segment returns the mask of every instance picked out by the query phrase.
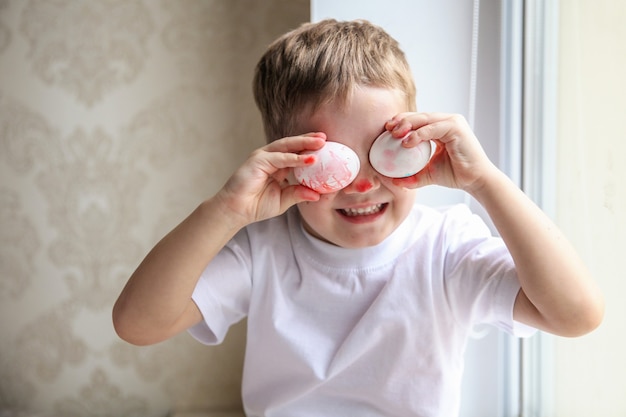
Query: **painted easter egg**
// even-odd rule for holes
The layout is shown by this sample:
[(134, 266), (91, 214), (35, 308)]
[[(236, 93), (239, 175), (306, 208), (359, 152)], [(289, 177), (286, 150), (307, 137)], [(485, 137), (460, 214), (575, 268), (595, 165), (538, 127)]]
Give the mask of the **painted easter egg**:
[(303, 152), (306, 154), (311, 154), (316, 156), (316, 160), (312, 165), (294, 168), (293, 172), (296, 179), (299, 183), (316, 191), (322, 194), (334, 192), (344, 188), (352, 182), (358, 174), (360, 167), (360, 162), (357, 154), (350, 148), (342, 144), (335, 142), (327, 142), (320, 150)]
[[(401, 178), (410, 176), (415, 174), (425, 167), (433, 154), (434, 147), (430, 141), (421, 142), (416, 147), (406, 148), (402, 146), (402, 138), (394, 138), (390, 131), (384, 131), (373, 143), (370, 149), (369, 156), (370, 163), (376, 171), (385, 176), (395, 178)], [(411, 133), (410, 131), (405, 137)]]

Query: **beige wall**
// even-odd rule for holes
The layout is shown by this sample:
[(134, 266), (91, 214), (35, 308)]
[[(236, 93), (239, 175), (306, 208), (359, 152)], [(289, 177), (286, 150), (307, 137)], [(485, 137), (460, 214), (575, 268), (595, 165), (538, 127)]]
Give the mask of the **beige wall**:
[(626, 416), (626, 274), (622, 264), (626, 258), (626, 91), (626, 5), (623, 0), (561, 0), (560, 26), (559, 115), (557, 221), (581, 252), (604, 292), (607, 306), (605, 321), (597, 331), (580, 339), (555, 339), (555, 417), (587, 417), (591, 416), (614, 417)]
[(219, 187), (233, 168), (264, 140), (250, 90), (253, 67), (266, 45), (279, 34), (309, 19), (309, 3), (305, 0), (204, 0), (44, 1), (0, 0), (0, 415), (7, 408), (38, 411), (38, 416), (165, 416), (171, 408), (238, 408), (243, 334), (241, 325), (222, 346), (206, 349), (185, 334), (154, 347), (135, 349), (116, 338), (111, 325), (111, 306), (129, 274), (156, 240), (196, 205)]

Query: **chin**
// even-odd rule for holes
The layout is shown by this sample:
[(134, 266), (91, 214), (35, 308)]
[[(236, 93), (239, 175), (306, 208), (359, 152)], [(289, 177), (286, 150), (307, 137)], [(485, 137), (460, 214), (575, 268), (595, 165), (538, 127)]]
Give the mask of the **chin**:
[(329, 242), (331, 243), (344, 248), (351, 249), (357, 249), (370, 247), (375, 246), (383, 242), (387, 238), (389, 234), (385, 235), (384, 236), (380, 235), (376, 237), (369, 234), (360, 238), (356, 237), (352, 239), (339, 239), (335, 242)]

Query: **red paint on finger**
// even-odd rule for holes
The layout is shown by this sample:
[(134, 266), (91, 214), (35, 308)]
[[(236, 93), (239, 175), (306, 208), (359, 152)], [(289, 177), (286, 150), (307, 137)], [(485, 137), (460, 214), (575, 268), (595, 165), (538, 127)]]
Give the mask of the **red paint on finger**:
[(393, 180), (393, 184), (397, 186), (408, 188), (414, 188), (418, 183), (418, 179), (416, 174), (412, 176), (400, 178), (394, 178)]
[(315, 163), (315, 157), (311, 155), (312, 156), (309, 156), (304, 159), (304, 163), (307, 165), (311, 165)]

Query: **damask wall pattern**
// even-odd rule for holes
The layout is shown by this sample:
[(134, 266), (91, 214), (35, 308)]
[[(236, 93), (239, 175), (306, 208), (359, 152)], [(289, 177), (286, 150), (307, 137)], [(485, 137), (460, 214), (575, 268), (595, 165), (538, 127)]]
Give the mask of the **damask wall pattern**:
[(184, 334), (155, 346), (136, 348), (116, 338), (111, 322), (111, 307), (130, 273), (156, 241), (205, 198), (214, 193), (251, 150), (265, 142), (251, 92), (252, 69), (266, 45), (278, 35), (309, 19), (309, 2), (302, 0), (93, 0), (0, 0), (0, 399), (0, 416), (83, 417), (165, 416), (174, 410), (240, 409), (239, 389), (246, 323), (236, 326), (222, 346), (206, 348)]

